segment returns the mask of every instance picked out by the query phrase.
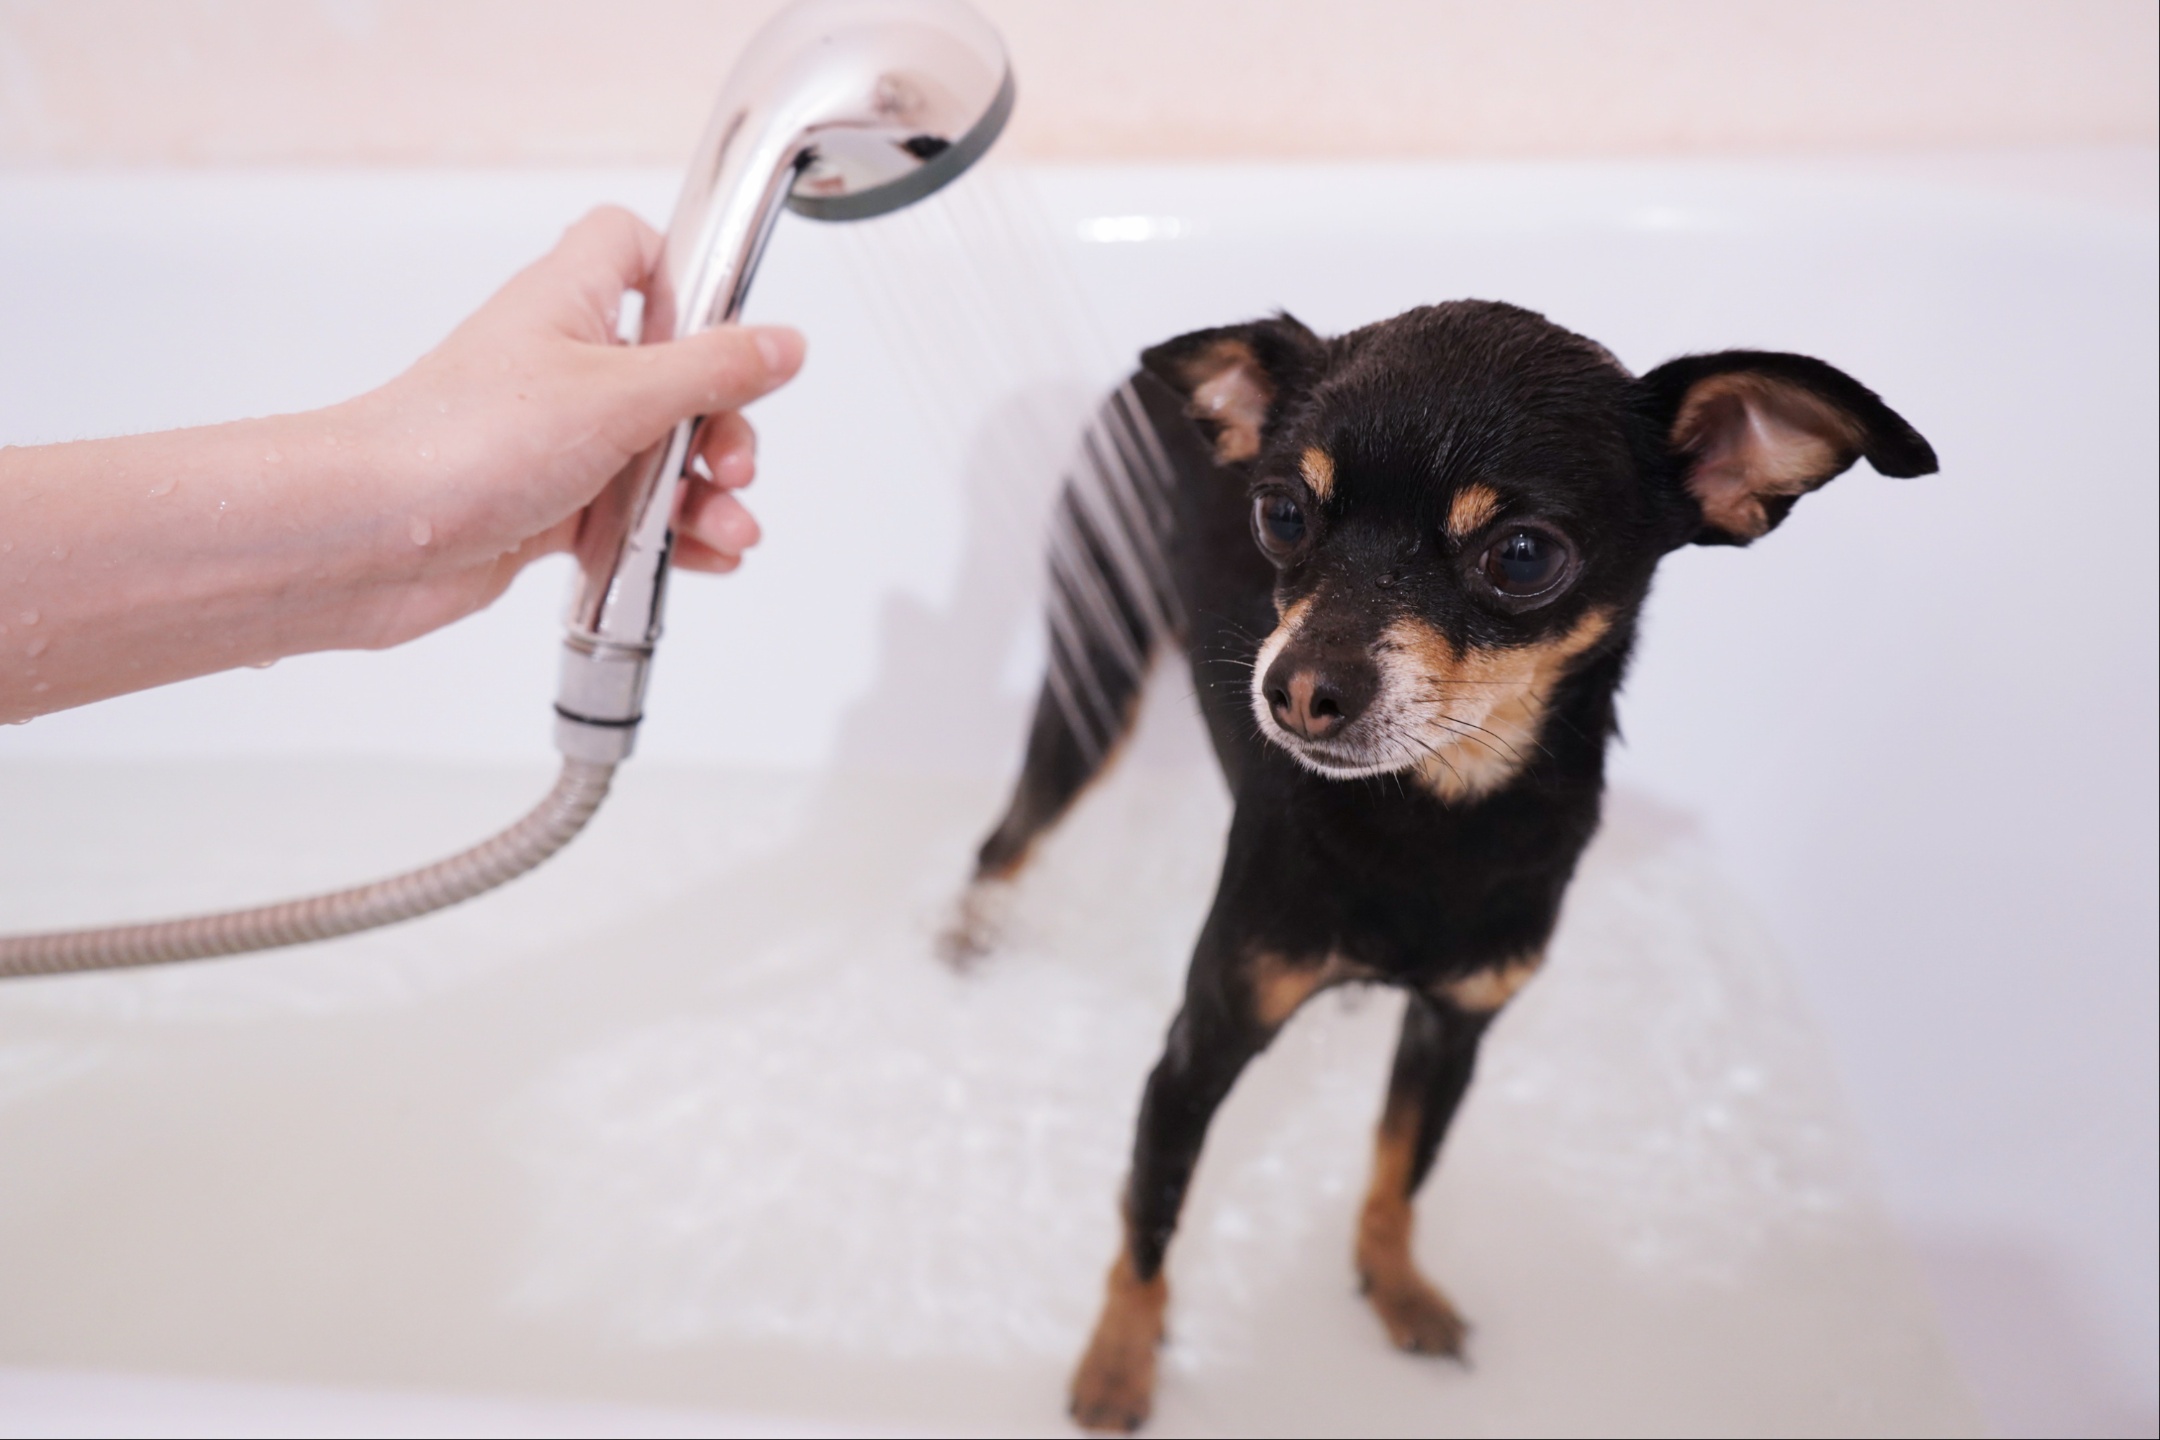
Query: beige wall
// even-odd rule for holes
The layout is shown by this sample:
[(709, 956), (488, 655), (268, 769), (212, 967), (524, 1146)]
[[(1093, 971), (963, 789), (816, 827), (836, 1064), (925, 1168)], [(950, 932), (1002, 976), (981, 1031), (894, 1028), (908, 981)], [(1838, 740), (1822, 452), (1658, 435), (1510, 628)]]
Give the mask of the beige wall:
[[(2160, 37), (2155, 0), (1316, 0), (977, 0), (1009, 37), (1023, 96), (1006, 153), (1042, 158), (1476, 156), (1862, 150), (1999, 144), (2156, 143)], [(288, 163), (673, 163), (685, 156), (728, 59), (773, 0), (0, 0), (0, 164)]]

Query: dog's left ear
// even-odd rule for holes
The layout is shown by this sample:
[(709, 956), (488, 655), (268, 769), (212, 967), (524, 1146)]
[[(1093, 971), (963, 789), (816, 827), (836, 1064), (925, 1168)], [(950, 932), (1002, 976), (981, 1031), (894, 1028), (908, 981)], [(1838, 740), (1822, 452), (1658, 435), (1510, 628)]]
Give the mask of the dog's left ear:
[(1252, 323), (1187, 333), (1142, 352), (1141, 366), (1185, 398), (1187, 412), (1209, 436), (1219, 465), (1248, 460), (1259, 454), (1269, 424), (1287, 393), (1302, 389), (1319, 370), (1326, 346), (1311, 330), (1286, 313)]
[(1700, 512), (1701, 528), (1688, 538), (1699, 544), (1747, 544), (1779, 524), (1800, 496), (1820, 487), (1864, 456), (1880, 474), (1901, 479), (1935, 472), (1939, 464), (1927, 441), (1873, 392), (1834, 367), (1803, 355), (1733, 351), (1676, 359), (1646, 374), (1639, 383), (1645, 409), (1673, 452), (1685, 491)]

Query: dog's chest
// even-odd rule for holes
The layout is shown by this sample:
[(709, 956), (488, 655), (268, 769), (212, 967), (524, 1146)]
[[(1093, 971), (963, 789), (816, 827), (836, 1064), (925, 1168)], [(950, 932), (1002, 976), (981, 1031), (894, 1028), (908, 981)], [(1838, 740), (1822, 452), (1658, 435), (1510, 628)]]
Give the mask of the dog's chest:
[(1245, 886), (1247, 913), (1262, 921), (1289, 950), (1324, 949), (1384, 978), (1423, 985), (1541, 947), (1553, 924), (1579, 845), (1569, 843), (1563, 816), (1488, 811), (1450, 812), (1443, 807), (1335, 793), (1330, 785), (1295, 796), (1257, 785), (1239, 804), (1265, 808), (1234, 829), (1232, 867), (1252, 878)]

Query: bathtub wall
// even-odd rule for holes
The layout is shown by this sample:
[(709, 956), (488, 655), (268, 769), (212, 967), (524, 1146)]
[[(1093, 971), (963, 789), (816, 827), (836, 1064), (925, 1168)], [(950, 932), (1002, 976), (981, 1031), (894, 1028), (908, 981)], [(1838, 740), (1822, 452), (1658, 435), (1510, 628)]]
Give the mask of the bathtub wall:
[[(1009, 38), (1025, 96), (1006, 153), (1035, 160), (1311, 159), (1771, 152), (1989, 145), (2154, 143), (2156, 9), (2144, 0), (1814, 0), (1803, 6), (1724, 0), (1530, 0), (1502, 5), (1474, 0), (1179, 0), (977, 0)], [(229, 0), (78, 0), (66, 5), (0, 2), (0, 164), (679, 164), (696, 136), (718, 73), (776, 0), (453, 0)]]

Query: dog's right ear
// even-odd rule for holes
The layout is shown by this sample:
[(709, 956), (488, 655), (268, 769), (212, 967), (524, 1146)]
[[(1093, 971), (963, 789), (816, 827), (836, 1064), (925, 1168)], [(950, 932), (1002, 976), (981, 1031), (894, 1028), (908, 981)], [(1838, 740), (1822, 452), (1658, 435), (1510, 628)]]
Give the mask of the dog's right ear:
[(1142, 368), (1171, 387), (1185, 400), (1187, 414), (1199, 424), (1213, 444), (1216, 462), (1223, 465), (1256, 457), (1282, 398), (1305, 387), (1318, 373), (1325, 347), (1319, 337), (1290, 315), (1280, 314), (1267, 320), (1189, 333), (1148, 349), (1141, 356)]

